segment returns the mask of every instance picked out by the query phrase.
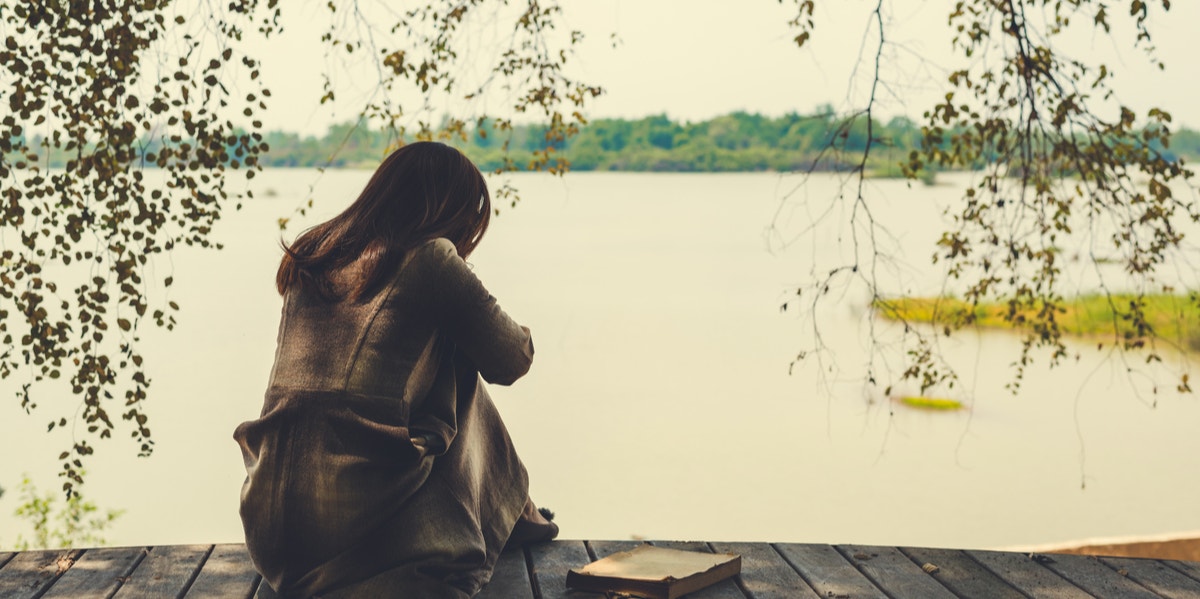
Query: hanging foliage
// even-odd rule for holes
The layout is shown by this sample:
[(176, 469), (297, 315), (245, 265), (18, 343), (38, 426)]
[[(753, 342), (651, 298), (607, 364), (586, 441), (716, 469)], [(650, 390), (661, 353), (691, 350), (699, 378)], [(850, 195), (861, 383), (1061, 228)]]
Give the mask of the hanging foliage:
[[(1111, 69), (1093, 58), (1069, 56), (1068, 35), (1112, 35), (1119, 44), (1142, 49), (1151, 66), (1165, 68), (1152, 44), (1151, 17), (1169, 12), (1171, 2), (1080, 0), (960, 0), (948, 14), (955, 63), (944, 83), (944, 96), (925, 111), (920, 145), (902, 165), (907, 178), (918, 179), (931, 170), (965, 169), (977, 173), (957, 204), (946, 210), (952, 225), (938, 241), (931, 260), (947, 269), (947, 289), (961, 289), (960, 298), (948, 298), (926, 318), (914, 318), (916, 302), (884, 292), (879, 267), (890, 258), (879, 242), (890, 234), (887, 223), (877, 221), (863, 194), (863, 168), (859, 168), (849, 225), (854, 232), (853, 259), (815, 275), (812, 283), (796, 291), (811, 314), (824, 302), (830, 289), (853, 283), (866, 289), (875, 313), (903, 323), (902, 360), (890, 363), (891, 374), (882, 373), (874, 357), (866, 372), (868, 382), (888, 385), (909, 380), (922, 390), (954, 386), (958, 376), (937, 347), (936, 338), (976, 324), (980, 314), (996, 314), (1023, 338), (1009, 387), (1015, 394), (1038, 349), (1045, 349), (1052, 367), (1069, 356), (1061, 321), (1074, 302), (1065, 272), (1094, 274), (1111, 317), (1104, 342), (1118, 351), (1143, 350), (1146, 362), (1161, 362), (1160, 345), (1185, 347), (1189, 341), (1165, 336), (1146, 311), (1147, 301), (1161, 294), (1174, 294), (1199, 311), (1196, 272), (1181, 261), (1185, 230), (1200, 220), (1195, 198), (1177, 195), (1180, 189), (1192, 189), (1193, 172), (1166, 151), (1171, 141), (1171, 115), (1159, 107), (1139, 115), (1116, 100)], [(872, 147), (885, 144), (871, 129), (871, 115), (886, 87), (887, 14), (893, 3), (877, 0), (868, 31), (874, 61), (866, 105), (845, 119), (843, 129), (864, 124), (872, 142), (860, 154), (864, 168)], [(796, 43), (804, 45), (814, 32), (813, 1), (789, 0), (796, 4)], [(1130, 39), (1116, 38), (1113, 11), (1127, 9)], [(1069, 265), (1062, 248), (1078, 248), (1081, 260)], [(1184, 372), (1177, 390), (1190, 392)], [(882, 346), (872, 333), (873, 357)], [(801, 358), (822, 349), (819, 340)], [(835, 136), (830, 151), (843, 149)], [(1121, 272), (1113, 274), (1110, 263), (1121, 264)]]
[[(246, 53), (244, 40), (279, 35), (282, 9), (278, 0), (247, 0), (191, 4), (161, 0), (61, 0), (34, 3), (10, 0), (0, 2), (0, 247), (0, 377), (12, 383), (22, 409), (45, 418), (50, 430), (69, 427), (71, 440), (60, 455), (65, 491), (82, 482), (84, 459), (95, 451), (95, 442), (118, 434), (131, 436), (142, 456), (154, 449), (147, 403), (151, 395), (150, 358), (143, 354), (141, 339), (146, 327), (174, 328), (180, 307), (168, 293), (174, 277), (154, 274), (154, 258), (181, 245), (220, 248), (211, 233), (224, 211), (253, 196), (243, 181), (261, 171), (259, 157), (268, 149), (260, 132), (271, 97), (259, 59)], [(470, 40), (460, 29), (484, 7), (507, 8), (507, 2), (434, 0), (410, 10), (367, 16), (355, 1), (327, 3), (331, 26), (322, 39), (329, 54), (364, 52), (378, 73), (376, 92), (360, 105), (361, 122), (389, 128), (396, 139), (466, 136), (466, 118), (446, 113), (440, 121), (422, 120), (397, 99), (415, 94), (425, 107), (448, 94), (470, 99), (502, 86), (513, 99), (503, 114), (531, 112), (549, 121), (545, 145), (526, 166), (560, 172), (566, 165), (553, 154), (554, 142), (577, 131), (582, 118), (577, 108), (601, 91), (565, 76), (563, 66), (581, 35), (552, 36), (559, 7), (531, 0), (501, 13), (514, 19), (511, 38), (483, 79), (474, 82), (459, 75), (458, 53)], [(327, 73), (323, 101), (333, 101), (337, 88)], [(494, 119), (504, 129), (510, 121)]]

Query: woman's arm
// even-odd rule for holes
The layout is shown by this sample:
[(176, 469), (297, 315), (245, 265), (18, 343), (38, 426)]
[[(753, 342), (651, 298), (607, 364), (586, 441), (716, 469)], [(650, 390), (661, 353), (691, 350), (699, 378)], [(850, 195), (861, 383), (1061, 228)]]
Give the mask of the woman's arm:
[(474, 364), (485, 380), (493, 384), (509, 385), (525, 374), (531, 365), (534, 349), (529, 329), (518, 324), (501, 309), (495, 299), (457, 253), (452, 243), (444, 239), (437, 239), (421, 250), (432, 250), (434, 254), (429, 263), (433, 283), (430, 296), (431, 308), (439, 326)]

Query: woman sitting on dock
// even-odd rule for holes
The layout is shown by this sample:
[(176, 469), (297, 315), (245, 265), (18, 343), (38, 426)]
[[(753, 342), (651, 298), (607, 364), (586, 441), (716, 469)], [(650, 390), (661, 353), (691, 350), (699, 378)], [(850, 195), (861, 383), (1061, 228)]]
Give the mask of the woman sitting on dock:
[(456, 149), (432, 141), (408, 144), (386, 158), (353, 204), (337, 216), (306, 231), (286, 249), (275, 281), (284, 300), (275, 359), (260, 418), (240, 425), (236, 431), (248, 474), (240, 500), (247, 546), (257, 569), (281, 597), (472, 597), (487, 581), (504, 545), (553, 539), (559, 530), (529, 500), (527, 474), (483, 382), (510, 385), (528, 370), (534, 353), (530, 333), (504, 313), (465, 262), (487, 230), (492, 205), (480, 171)]

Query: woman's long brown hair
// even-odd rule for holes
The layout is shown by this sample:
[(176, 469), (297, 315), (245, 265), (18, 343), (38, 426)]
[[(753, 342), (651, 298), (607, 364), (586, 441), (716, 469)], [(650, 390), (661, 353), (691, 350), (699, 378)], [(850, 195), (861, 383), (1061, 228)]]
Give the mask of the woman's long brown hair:
[[(485, 180), (477, 168), (458, 150), (437, 142), (416, 142), (396, 150), (383, 161), (354, 203), (337, 216), (302, 233), (290, 246), (283, 244), (284, 254), (276, 276), (277, 289), (282, 294), (294, 285), (313, 290), (329, 301), (347, 299), (358, 301), (369, 297), (383, 285), (409, 250), (429, 240), (444, 236), (454, 244), (460, 256), (467, 257), (477, 245), (488, 227), (491, 213), (490, 199)], [(332, 278), (339, 270), (361, 260), (348, 289), (335, 286)]]

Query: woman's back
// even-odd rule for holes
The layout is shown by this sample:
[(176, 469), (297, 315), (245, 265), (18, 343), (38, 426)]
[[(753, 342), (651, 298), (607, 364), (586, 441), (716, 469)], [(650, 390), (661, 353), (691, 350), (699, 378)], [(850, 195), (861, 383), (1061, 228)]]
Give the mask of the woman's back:
[[(433, 345), (441, 331), (447, 342), (459, 347), (478, 365), (486, 381), (502, 384), (512, 383), (526, 372), (532, 360), (532, 344), (528, 333), (504, 314), (447, 239), (433, 239), (411, 250), (387, 285), (365, 301), (329, 301), (314, 291), (291, 290), (286, 294), (275, 362), (268, 387), (319, 390), (336, 390), (365, 395), (392, 396), (403, 405), (422, 398), (429, 374), (430, 360), (436, 357)], [(341, 276), (354, 278), (353, 271)]]
[[(533, 357), (530, 335), (503, 312), (446, 239), (435, 239), (410, 250), (391, 278), (377, 292), (361, 300), (331, 301), (326, 295), (296, 284), (286, 291), (275, 362), (260, 419), (244, 424), (234, 433), (243, 449), (249, 476), (243, 490), (242, 507), (248, 546), (260, 570), (277, 591), (302, 595), (342, 588), (365, 594), (364, 585), (401, 583), (421, 597), (413, 580), (426, 580), (434, 597), (455, 590), (472, 594), (484, 581), (527, 496), (526, 474), (478, 376), (507, 385), (526, 372)], [(353, 265), (332, 279), (354, 278)]]

